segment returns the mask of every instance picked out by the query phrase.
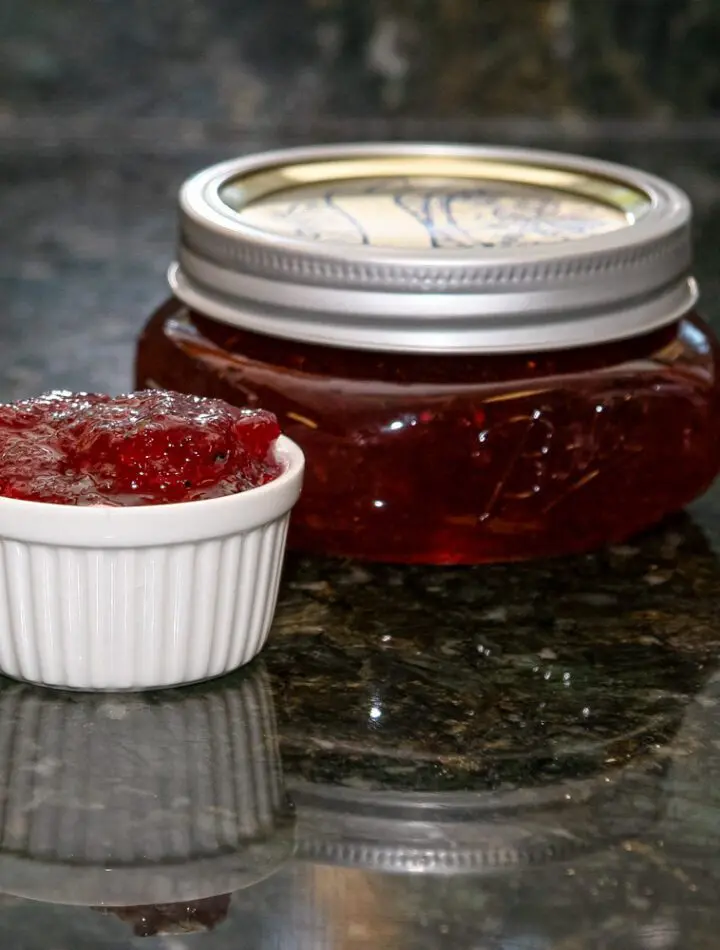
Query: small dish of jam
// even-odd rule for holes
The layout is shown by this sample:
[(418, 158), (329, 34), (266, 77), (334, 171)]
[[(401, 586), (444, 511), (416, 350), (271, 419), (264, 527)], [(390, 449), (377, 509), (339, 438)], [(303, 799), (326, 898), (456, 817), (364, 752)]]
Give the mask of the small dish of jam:
[(304, 462), (301, 450), (281, 433), (275, 416), (265, 411), (238, 409), (221, 401), (151, 390), (122, 396), (57, 392), (0, 407), (0, 616), (0, 671), (18, 679), (61, 688), (115, 690), (145, 689), (200, 681), (221, 675), (250, 661), (263, 646), (273, 617), (284, 553), (289, 514), (301, 491)]
[(223, 402), (161, 391), (152, 390), (116, 397), (99, 394), (52, 392), (41, 397), (0, 407), (0, 496), (55, 504), (122, 507), (179, 503), (223, 497), (259, 487), (277, 478), (283, 469), (272, 451), (281, 431), (274, 416), (262, 410), (240, 410)]
[(152, 315), (137, 346), (137, 383), (223, 399), (238, 406), (268, 408), (308, 456), (304, 492), (292, 520), (289, 544), (303, 551), (392, 562), (451, 564), (511, 561), (576, 553), (623, 540), (681, 508), (709, 487), (720, 469), (720, 387), (717, 340), (697, 310), (698, 288), (692, 274), (690, 201), (677, 187), (648, 173), (588, 158), (522, 149), (408, 144), (366, 144), (293, 149), (226, 162), (192, 176), (181, 189), (178, 257), (168, 273), (172, 297)]

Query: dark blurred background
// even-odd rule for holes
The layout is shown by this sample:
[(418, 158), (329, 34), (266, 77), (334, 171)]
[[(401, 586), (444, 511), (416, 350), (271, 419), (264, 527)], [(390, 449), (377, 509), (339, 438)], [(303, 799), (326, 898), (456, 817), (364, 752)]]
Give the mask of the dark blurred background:
[(259, 126), (301, 135), (307, 126), (340, 128), (351, 120), (380, 120), (379, 125), (390, 130), (393, 118), (438, 122), (517, 117), (583, 122), (601, 117), (637, 118), (665, 124), (720, 115), (720, 4), (715, 0), (285, 0), (41, 0), (4, 2), (0, 34), (0, 83), (6, 130), (36, 129), (38, 120), (51, 120), (42, 137), (90, 134), (93, 128), (118, 128), (118, 122), (138, 122), (137, 135), (150, 133), (143, 120), (160, 120), (159, 133), (180, 132), (192, 137), (194, 124), (254, 130)]
[(509, 142), (585, 152), (639, 165), (670, 177), (690, 191), (698, 213), (697, 241), (706, 312), (718, 320), (720, 201), (720, 0), (91, 0), (0, 0), (0, 353), (0, 399), (26, 395), (49, 386), (119, 389), (129, 386), (133, 339), (151, 308), (164, 295), (164, 271), (173, 253), (175, 192), (184, 176), (207, 163), (254, 149), (297, 142), (407, 138), (478, 142)]

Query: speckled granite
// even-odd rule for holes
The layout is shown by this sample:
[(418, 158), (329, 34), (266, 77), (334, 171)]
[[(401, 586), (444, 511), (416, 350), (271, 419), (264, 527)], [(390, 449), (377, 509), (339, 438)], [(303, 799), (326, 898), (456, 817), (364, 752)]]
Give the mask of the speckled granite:
[[(699, 503), (697, 517), (683, 516), (636, 542), (589, 557), (534, 566), (465, 570), (402, 569), (290, 560), (273, 640), (259, 663), (211, 685), (136, 697), (68, 696), (4, 682), (0, 687), (0, 887), (8, 894), (44, 900), (38, 904), (7, 896), (0, 905), (0, 938), (24, 950), (40, 950), (50, 928), (56, 950), (126, 947), (130, 924), (88, 905), (187, 899), (234, 890), (228, 915), (205, 945), (230, 950), (240, 938), (257, 948), (408, 947), (431, 950), (455, 947), (702, 948), (715, 946), (720, 800), (720, 699), (717, 612), (720, 578), (715, 548), (701, 528), (715, 504), (712, 496)], [(294, 827), (278, 810), (284, 785), (296, 803)], [(180, 950), (186, 937), (175, 935), (146, 945)]]
[[(400, 569), (290, 558), (273, 637), (259, 664), (210, 686), (138, 698), (67, 697), (0, 682), (0, 946), (20, 950), (180, 950), (187, 946), (263, 950), (473, 950), (710, 950), (718, 945), (720, 858), (720, 484), (683, 515), (634, 542), (588, 557), (532, 565), (470, 569)], [(147, 313), (162, 296), (174, 234), (173, 195), (185, 174), (215, 159), (279, 142), (261, 131), (234, 141), (223, 109), (242, 92), (239, 121), (251, 120), (266, 102), (231, 53), (235, 42), (252, 43), (259, 62), (276, 54), (256, 37), (226, 36), (227, 97), (217, 102), (220, 135), (207, 139), (216, 72), (208, 68), (206, 84), (188, 83), (186, 65), (203, 36), (213, 14), (237, 6), (182, 2), (175, 20), (158, 6), (134, 5), (132, 27), (113, 2), (84, 9), (83, 15), (113, 19), (117, 43), (143, 49), (135, 86), (112, 75), (114, 53), (105, 33), (85, 30), (68, 74), (74, 20), (57, 4), (51, 34), (65, 36), (56, 73), (31, 44), (0, 68), (38, 70), (28, 87), (14, 82), (0, 129), (1, 246), (0, 399), (21, 397), (48, 387), (123, 389), (130, 384), (133, 341)], [(698, 272), (704, 291), (703, 309), (720, 328), (720, 147), (716, 144), (602, 142), (596, 138), (581, 148), (665, 174), (687, 188), (697, 205)], [(203, 898), (210, 892), (234, 891), (227, 918), (206, 936), (134, 937), (129, 920), (95, 909), (102, 903)], [(344, 93), (310, 76), (279, 109)], [(293, 139), (348, 137), (357, 126), (328, 120), (309, 130), (294, 126)], [(312, 7), (319, 21), (340, 13), (365, 31), (357, 4), (328, 2)], [(447, 1), (434, 14), (466, 25), (484, 7)], [(169, 35), (163, 61), (181, 64), (150, 83), (160, 27)], [(411, 14), (414, 3), (368, 3), (366, 17)], [(85, 88), (83, 67), (103, 54), (109, 67), (94, 89)], [(46, 122), (42, 75), (66, 108)], [(671, 0), (659, 35), (692, 27), (674, 19), (684, 0)], [(122, 87), (115, 118), (101, 116), (94, 102)], [(305, 48), (299, 40), (277, 88), (296, 76)], [(354, 86), (369, 112), (387, 91)], [(517, 4), (545, 15), (569, 4)], [(122, 114), (151, 119), (122, 133)], [(182, 94), (173, 125), (168, 90)], [(364, 53), (351, 43), (347, 76)], [(285, 789), (296, 804), (293, 816), (280, 807)], [(293, 5), (300, 22), (310, 16), (310, 3)], [(622, 43), (638, 43), (641, 17)], [(28, 149), (27, 128), (38, 131), (40, 146)], [(621, 6), (608, 2), (602, 9), (617, 22)], [(23, 125), (25, 102), (38, 124)], [(263, 17), (288, 8), (264, 3)], [(293, 36), (299, 21), (288, 17), (283, 27)], [(395, 137), (418, 133), (399, 122)], [(3, 33), (4, 50), (21, 33)]]
[[(714, 600), (713, 558), (690, 521), (679, 521), (662, 535), (591, 558), (515, 568), (495, 567), (470, 570), (392, 569), (290, 561), (275, 637), (266, 658), (282, 699), (279, 711), (285, 768), (309, 781), (339, 781), (353, 787), (441, 792), (461, 790), (485, 791), (550, 786), (563, 781), (608, 774), (643, 756), (653, 757), (675, 734), (686, 702), (709, 674), (720, 640), (712, 631)], [(712, 584), (706, 599), (696, 593), (703, 582)], [(686, 564), (693, 562), (702, 573), (689, 578)], [(301, 664), (307, 677), (293, 675)], [(316, 734), (308, 735), (308, 722), (314, 723)]]
[[(227, 918), (202, 940), (207, 948), (353, 948), (432, 950), (450, 948), (702, 950), (716, 946), (720, 829), (720, 624), (720, 486), (680, 517), (629, 544), (588, 557), (533, 565), (471, 569), (400, 569), (290, 558), (273, 637), (259, 665), (206, 688), (119, 701), (60, 696), (4, 683), (0, 693), (0, 944), (18, 950), (121, 950), (134, 945), (180, 950), (193, 936), (133, 937), (130, 921), (86, 905), (121, 901), (187, 899), (234, 889)], [(163, 157), (77, 153), (62, 148), (1, 158), (4, 249), (0, 261), (4, 314), (0, 327), (0, 397), (17, 397), (51, 386), (122, 389), (129, 385), (133, 340), (147, 312), (162, 295), (174, 229), (173, 192), (185, 173), (220, 155), (220, 147), (200, 143)], [(670, 144), (597, 147), (595, 151), (669, 175), (689, 189), (698, 209), (698, 258), (706, 311), (719, 326), (717, 240), (720, 235), (720, 151), (710, 144), (689, 153)], [(295, 804), (294, 820), (276, 811), (268, 789), (287, 790)], [(283, 772), (267, 772), (279, 750)]]

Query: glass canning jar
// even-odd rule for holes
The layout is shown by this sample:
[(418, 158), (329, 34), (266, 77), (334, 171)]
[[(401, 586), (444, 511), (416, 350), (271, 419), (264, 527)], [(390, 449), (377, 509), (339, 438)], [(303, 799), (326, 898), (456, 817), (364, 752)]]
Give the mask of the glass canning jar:
[(690, 501), (708, 487), (720, 469), (720, 394), (715, 337), (695, 310), (698, 292), (691, 273), (690, 202), (676, 187), (644, 172), (585, 158), (518, 149), (454, 146), (362, 145), (289, 150), (226, 162), (193, 176), (182, 188), (179, 257), (168, 273), (173, 296), (150, 318), (137, 348), (137, 385), (170, 388), (272, 410), (308, 456), (304, 494), (294, 513), (290, 544), (309, 552), (406, 563), (477, 563), (566, 554), (625, 539)]

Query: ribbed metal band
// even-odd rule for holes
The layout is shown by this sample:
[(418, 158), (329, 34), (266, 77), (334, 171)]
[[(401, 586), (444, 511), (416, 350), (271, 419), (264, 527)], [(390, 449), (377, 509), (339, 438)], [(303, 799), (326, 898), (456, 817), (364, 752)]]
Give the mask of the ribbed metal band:
[[(584, 158), (529, 150), (396, 144), (322, 147), (290, 150), (245, 158), (213, 167), (191, 178), (181, 190), (178, 264), (169, 272), (173, 292), (189, 305), (225, 322), (285, 338), (369, 350), (444, 352), (512, 351), (570, 347), (634, 336), (674, 321), (697, 302), (697, 288), (691, 277), (691, 209), (687, 197), (670, 183), (636, 170)], [(299, 239), (250, 227), (221, 194), (227, 183), (287, 165), (388, 155), (413, 160), (420, 156), (458, 160), (501, 161), (615, 182), (644, 195), (647, 206), (636, 221), (608, 232), (570, 241), (505, 247), (402, 249)]]

